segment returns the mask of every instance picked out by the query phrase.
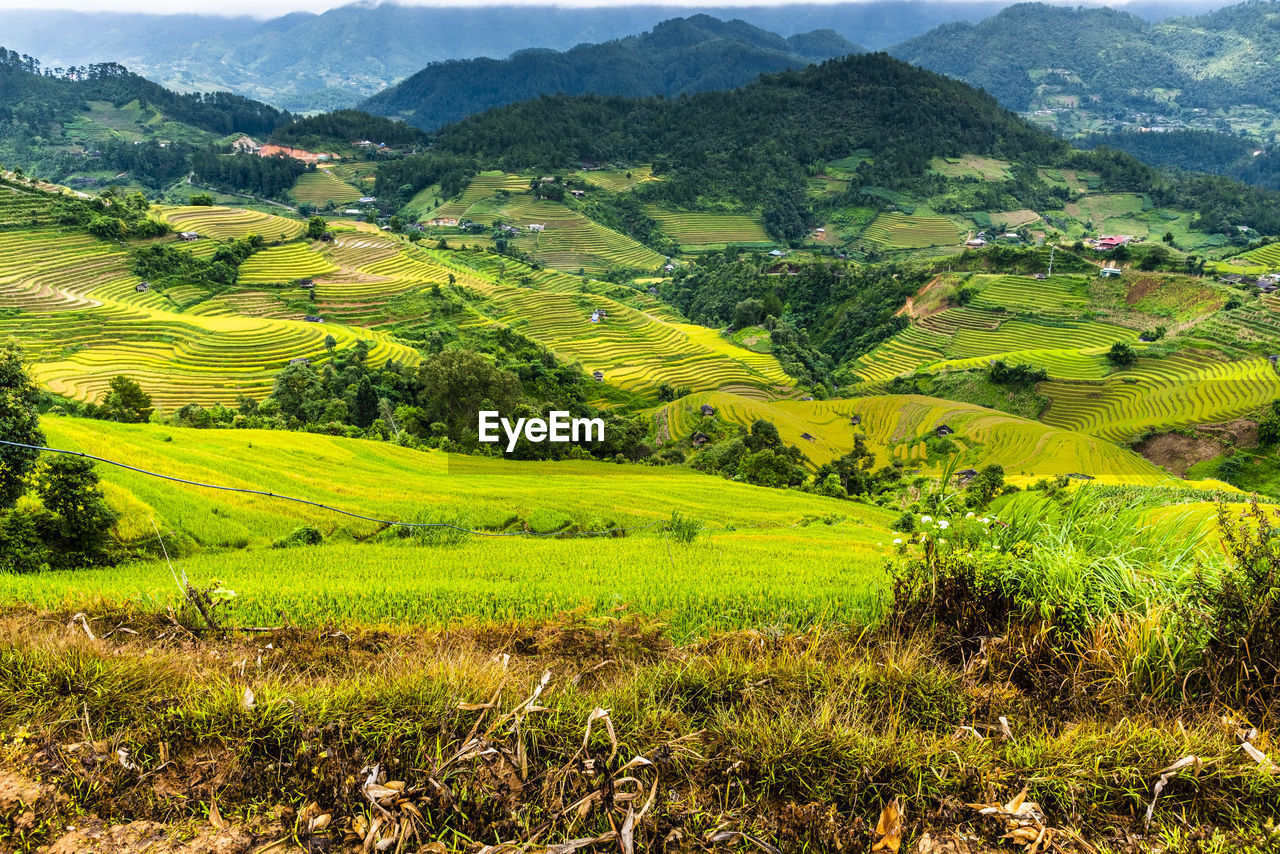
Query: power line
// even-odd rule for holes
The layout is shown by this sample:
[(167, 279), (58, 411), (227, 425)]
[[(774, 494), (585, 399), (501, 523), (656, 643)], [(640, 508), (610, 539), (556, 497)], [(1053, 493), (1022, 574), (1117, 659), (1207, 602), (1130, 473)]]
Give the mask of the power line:
[(350, 517), (391, 527), (418, 528), (445, 528), (476, 536), (493, 537), (528, 536), (601, 536), (650, 529), (662, 523), (658, 520), (642, 526), (622, 526), (596, 531), (568, 532), (535, 532), (526, 530), (507, 532), (493, 532), (470, 529), (444, 522), (419, 523), (385, 520), (352, 512), (311, 500), (283, 495), (265, 491), (212, 484), (184, 479), (144, 469), (121, 462), (76, 451), (0, 440), (0, 445), (85, 458), (152, 477), (181, 484), (222, 491), (272, 498), (311, 506)]

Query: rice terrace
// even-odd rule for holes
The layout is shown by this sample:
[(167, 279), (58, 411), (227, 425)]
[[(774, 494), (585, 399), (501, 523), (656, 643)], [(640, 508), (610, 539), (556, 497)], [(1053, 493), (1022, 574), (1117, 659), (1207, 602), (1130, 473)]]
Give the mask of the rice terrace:
[[(423, 852), (453, 854), (908, 852), (934, 854), (1276, 851), (1280, 791), (1280, 193), (1268, 188), (1269, 147), (1233, 174), (1148, 164), (1123, 148), (1054, 135), (1004, 105), (1009, 84), (987, 91), (856, 45), (835, 28), (783, 35), (702, 14), (651, 24), (653, 33), (478, 61), (415, 41), (423, 70), (398, 69), (413, 6), (363, 4), (220, 29), (217, 16), (190, 15), (241, 69), (225, 93), (188, 91), (216, 70), (188, 56), (170, 89), (112, 62), (64, 68), (0, 51), (0, 852)], [(634, 54), (688, 88), (618, 79)], [(254, 77), (281, 38), (297, 42), (271, 86)], [(469, 51), (450, 7), (432, 7), (441, 31)], [(537, 42), (548, 37), (519, 4), (503, 10)], [(1263, 118), (1229, 111), (1237, 134), (1261, 133)], [(327, 48), (299, 34), (311, 19), (326, 20)], [(388, 42), (377, 62), (359, 53), (368, 32)]]

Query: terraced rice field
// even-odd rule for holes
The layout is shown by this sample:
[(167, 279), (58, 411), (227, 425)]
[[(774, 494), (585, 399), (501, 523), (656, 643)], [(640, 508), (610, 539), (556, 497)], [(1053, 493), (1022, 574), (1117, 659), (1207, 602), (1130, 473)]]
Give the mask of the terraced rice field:
[[(518, 245), (544, 264), (561, 270), (595, 272), (602, 272), (611, 266), (656, 270), (666, 262), (665, 257), (624, 235), (607, 228), (561, 204), (548, 201), (536, 201), (530, 196), (517, 196), (501, 209), (508, 222), (521, 228)], [(534, 224), (545, 226), (545, 230), (536, 233), (528, 227)]]
[(742, 214), (716, 214), (673, 211), (650, 205), (645, 207), (645, 212), (660, 224), (663, 231), (683, 247), (695, 250), (700, 246), (734, 244), (769, 244), (773, 242), (766, 232), (761, 219), (757, 216)]
[(652, 165), (645, 164), (622, 169), (594, 170), (583, 172), (578, 176), (588, 183), (614, 193), (626, 192), (645, 182), (663, 179), (652, 175)]
[(970, 177), (988, 181), (1006, 181), (1010, 176), (1011, 162), (1000, 160), (979, 155), (970, 154), (955, 158), (934, 157), (930, 162), (930, 170), (951, 178)]
[(301, 202), (306, 202), (319, 207), (330, 205), (345, 205), (355, 202), (367, 193), (337, 177), (331, 169), (318, 169), (313, 172), (308, 172), (299, 177), (291, 191), (294, 198)]
[(243, 239), (251, 234), (258, 234), (268, 241), (280, 239), (290, 240), (301, 236), (306, 230), (305, 223), (279, 216), (252, 211), (225, 207), (177, 206), (163, 206), (156, 209), (159, 216), (170, 224), (178, 231), (194, 231), (202, 237), (217, 240)]
[[(602, 371), (605, 382), (648, 396), (662, 382), (706, 391), (729, 385), (750, 387), (764, 394), (788, 391), (793, 384), (772, 355), (755, 353), (727, 342), (713, 329), (668, 321), (610, 299), (594, 295), (532, 290), (526, 288), (496, 287), (489, 291), (497, 320), (539, 342), (566, 359), (580, 363), (586, 372)], [(589, 317), (598, 307), (607, 310), (607, 318), (596, 324)]]
[(958, 244), (961, 239), (960, 232), (954, 223), (944, 217), (922, 215), (918, 216), (892, 212), (879, 214), (863, 234), (864, 239), (878, 243), (890, 248), (923, 248)]
[[(687, 437), (699, 420), (698, 408), (705, 402), (716, 408), (716, 416), (731, 423), (748, 424), (760, 417), (775, 423), (785, 443), (797, 445), (816, 466), (852, 450), (855, 435), (862, 433), (880, 465), (895, 459), (922, 469), (931, 468), (923, 440), (945, 423), (955, 431), (951, 438), (961, 447), (963, 465), (976, 468), (990, 463), (1000, 463), (1014, 482), (1024, 483), (1043, 477), (1075, 473), (1088, 474), (1104, 482), (1155, 484), (1167, 478), (1161, 471), (1136, 454), (1090, 435), (1061, 429), (977, 406), (916, 395), (888, 395), (845, 400), (813, 401), (780, 400), (767, 403), (717, 391), (682, 399), (664, 408), (672, 437)], [(855, 426), (850, 419), (855, 415), (861, 419)], [(805, 440), (801, 434), (808, 433), (815, 438)]]
[[(529, 192), (532, 176), (496, 171), (478, 173), (471, 181), (459, 198), (448, 201), (433, 213), (433, 218), (449, 218), (460, 219), (467, 218), (472, 207), (481, 202), (497, 198), (500, 189), (515, 193)], [(487, 225), (490, 220), (478, 220)]]
[[(34, 374), (53, 391), (80, 400), (100, 400), (111, 377), (123, 373), (135, 378), (160, 406), (173, 408), (189, 403), (233, 403), (241, 392), (261, 398), (271, 389), (275, 374), (293, 358), (325, 359), (324, 337), (332, 334), (341, 347), (353, 346), (358, 337), (371, 340), (374, 361), (417, 362), (417, 352), (378, 333), (357, 331), (331, 323), (305, 323), (301, 320), (246, 316), (232, 296), (202, 304), (189, 313), (178, 313), (175, 303), (201, 294), (176, 288), (167, 295), (134, 290), (139, 281), (129, 270), (129, 256), (122, 247), (87, 236), (47, 230), (0, 231), (0, 308), (19, 309), (17, 316), (0, 318), (0, 339), (16, 338), (34, 361)], [(280, 313), (280, 307), (261, 296), (238, 294), (234, 297), (252, 302), (263, 315)]]
[(1065, 323), (1051, 326), (1015, 320), (1001, 324), (997, 330), (963, 328), (956, 331), (948, 347), (948, 355), (958, 358), (969, 358), (1032, 350), (1047, 350), (1060, 349), (1063, 343), (1070, 342), (1071, 348), (1085, 352), (1103, 352), (1119, 341), (1136, 342), (1139, 333), (1131, 329), (1094, 322)]
[[(1280, 270), (1280, 243), (1273, 243), (1242, 254), (1232, 261), (1232, 266), (1264, 267), (1268, 270)], [(1242, 265), (1235, 262), (1242, 261)]]
[[(881, 382), (918, 370), (953, 370), (983, 367), (992, 358), (1002, 358), (1009, 362), (1040, 365), (1050, 372), (1050, 376), (1071, 379), (1101, 379), (1108, 369), (1103, 355), (1115, 341), (1137, 342), (1138, 333), (1131, 329), (1094, 322), (1061, 322), (1050, 325), (1017, 320), (1005, 320), (1002, 313), (975, 304), (946, 310), (908, 327), (856, 361), (856, 374), (867, 382)], [(1056, 295), (1045, 296), (1014, 294), (1027, 302), (1041, 298), (1052, 302), (1060, 298)], [(1006, 277), (1015, 281), (1000, 285), (1006, 290), (1017, 291), (1019, 277)]]
[(979, 280), (980, 293), (972, 304), (977, 307), (994, 309), (1002, 307), (1014, 312), (1024, 312), (1049, 316), (1076, 316), (1088, 306), (1088, 300), (1085, 279), (1077, 277), (1058, 276), (1042, 279), (1025, 276), (1010, 275), (997, 278), (984, 277)]
[(239, 281), (243, 284), (283, 283), (319, 276), (337, 269), (320, 248), (302, 243), (290, 243), (282, 246), (266, 248), (256, 253), (241, 265)]
[(1203, 353), (1184, 353), (1164, 359), (1140, 359), (1135, 367), (1096, 383), (1045, 382), (1039, 389), (1053, 401), (1041, 419), (1047, 424), (1094, 435), (1113, 441), (1125, 441), (1151, 429), (1166, 429), (1227, 420), (1243, 415), (1280, 397), (1280, 377), (1265, 358), (1231, 362), (1221, 361)]
[(230, 316), (202, 316), (130, 309), (122, 305), (107, 303), (97, 310), (67, 315), (22, 316), (16, 321), (0, 319), (0, 336), (19, 329), (29, 354), (35, 358), (34, 376), (54, 392), (77, 400), (100, 401), (112, 376), (124, 373), (135, 379), (161, 407), (175, 408), (188, 403), (233, 404), (240, 393), (261, 399), (269, 393), (276, 373), (294, 358), (325, 359), (324, 338), (331, 334), (342, 348), (353, 346), (358, 337), (372, 342), (371, 358), (377, 365), (392, 360), (414, 364), (420, 359), (416, 351), (371, 331), (356, 332), (335, 324)]

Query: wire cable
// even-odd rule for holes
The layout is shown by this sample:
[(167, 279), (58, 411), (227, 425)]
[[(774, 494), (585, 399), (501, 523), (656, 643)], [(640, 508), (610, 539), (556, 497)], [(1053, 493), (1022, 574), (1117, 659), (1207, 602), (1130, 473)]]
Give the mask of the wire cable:
[(528, 536), (540, 537), (601, 536), (649, 529), (661, 524), (658, 520), (642, 526), (621, 526), (595, 531), (569, 532), (535, 532), (526, 530), (505, 532), (480, 531), (442, 522), (409, 522), (386, 520), (345, 510), (315, 501), (264, 491), (193, 481), (140, 468), (121, 462), (77, 451), (0, 440), (0, 445), (84, 458), (152, 477), (190, 486), (276, 499), (310, 506), (350, 517), (391, 527), (416, 528), (445, 528), (476, 536), (493, 537)]

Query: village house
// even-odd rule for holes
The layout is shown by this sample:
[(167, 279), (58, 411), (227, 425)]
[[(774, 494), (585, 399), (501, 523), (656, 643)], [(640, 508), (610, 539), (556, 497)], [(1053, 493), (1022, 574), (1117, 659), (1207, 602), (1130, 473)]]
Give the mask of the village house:
[(440, 227), (454, 227), (458, 226), (459, 222), (457, 218), (447, 217), (431, 219), (426, 225)]
[(1100, 271), (1099, 275), (1103, 278), (1107, 278), (1120, 277), (1123, 272), (1121, 268), (1112, 266), (1105, 266)]
[(1118, 235), (1112, 235), (1110, 236), (1100, 236), (1094, 242), (1094, 248), (1100, 251), (1110, 251), (1116, 248), (1129, 244), (1134, 239), (1130, 236)]
[(534, 223), (528, 225), (528, 229), (532, 232), (544, 232), (546, 228), (546, 224)]
[(179, 234), (180, 239), (185, 242), (192, 242), (199, 239), (199, 234), (196, 232), (184, 231)]

